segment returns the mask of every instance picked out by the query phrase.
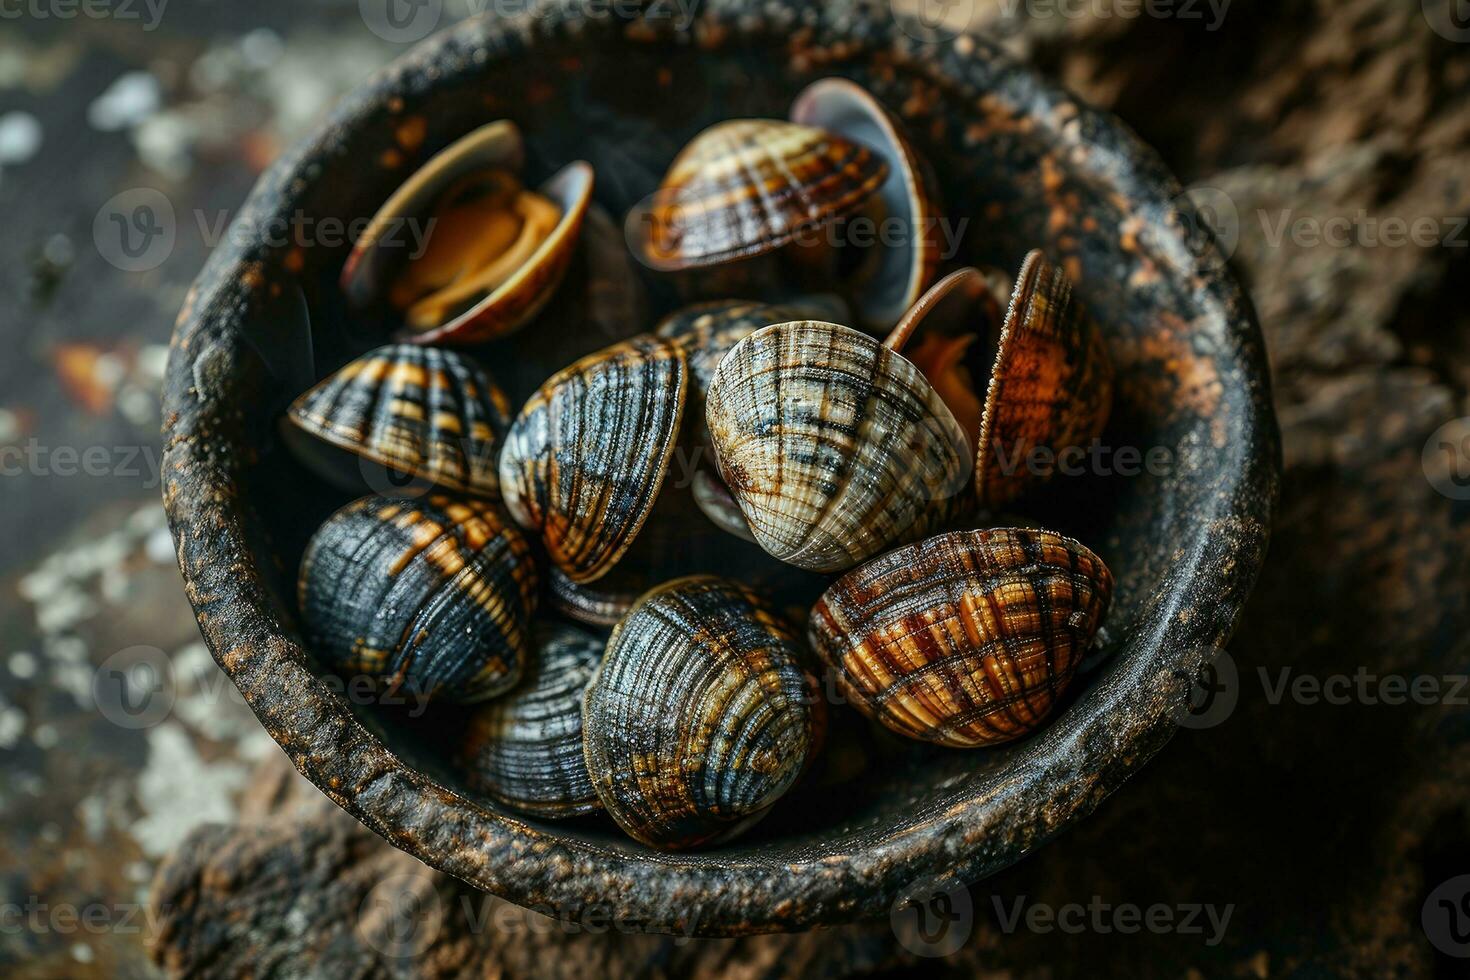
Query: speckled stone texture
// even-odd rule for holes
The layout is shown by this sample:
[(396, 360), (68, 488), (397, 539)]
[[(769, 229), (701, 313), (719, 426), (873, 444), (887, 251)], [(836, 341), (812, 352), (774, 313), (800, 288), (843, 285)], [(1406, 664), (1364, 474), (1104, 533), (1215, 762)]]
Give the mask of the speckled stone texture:
[[(554, 7), (529, 20), (469, 20), (397, 63), (346, 101), (319, 135), (286, 155), (263, 177), (240, 220), (281, 212), (356, 214), (371, 210), (415, 160), (489, 114), (522, 121), (534, 157), (552, 161), (575, 152), (611, 173), (597, 194), (609, 211), (622, 214), (688, 136), (717, 117), (780, 112), (800, 85), (821, 74), (850, 74), (900, 111), (934, 164), (952, 213), (976, 216), (963, 245), (965, 259), (1014, 268), (1026, 250), (1040, 244), (1069, 272), (1105, 331), (1118, 374), (1113, 443), (1165, 448), (1185, 463), (1148, 476), (1056, 482), (1027, 512), (1086, 542), (1107, 560), (1119, 583), (1109, 624), (1114, 655), (1040, 736), (983, 757), (902, 747), (837, 808), (794, 797), (753, 834), (719, 850), (659, 857), (600, 828), (545, 827), (468, 800), (430, 749), (402, 724), (348, 706), (314, 679), (285, 598), (302, 537), (334, 502), (284, 457), (271, 434), (275, 415), (289, 396), (279, 355), (297, 331), (298, 286), (314, 309), (315, 370), (325, 370), (376, 341), (373, 323), (343, 320), (332, 286), (341, 254), (236, 241), (215, 251), (181, 313), (165, 396), (165, 498), (188, 590), (207, 643), (266, 728), (305, 775), (369, 828), (433, 866), (514, 901), (575, 914), (615, 896), (623, 922), (652, 931), (722, 935), (797, 928), (884, 914), (907, 894), (999, 871), (1093, 808), (1166, 743), (1193, 669), (1230, 635), (1264, 558), (1279, 452), (1261, 338), (1248, 304), (1159, 160), (1127, 131), (968, 36), (934, 46), (912, 40), (882, 4), (705, 4), (691, 33), (675, 36), (669, 21), (588, 20)], [(510, 346), (507, 358), (528, 380), (549, 370)], [(406, 118), (424, 119), (428, 137), (411, 148), (400, 144)]]

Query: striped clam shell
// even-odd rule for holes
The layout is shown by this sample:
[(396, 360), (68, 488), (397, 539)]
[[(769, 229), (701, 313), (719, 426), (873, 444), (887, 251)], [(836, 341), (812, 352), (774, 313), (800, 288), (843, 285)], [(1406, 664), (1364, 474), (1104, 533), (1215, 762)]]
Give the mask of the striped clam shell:
[(708, 427), (720, 474), (741, 508), (759, 545), (778, 559), (813, 571), (840, 572), (888, 547), (922, 533), (930, 509), (943, 506), (967, 484), (972, 457), (962, 428), (919, 370), (907, 360), (856, 329), (818, 321), (798, 321), (766, 327), (738, 343), (719, 365), (706, 402)]
[(757, 821), (796, 780), (820, 736), (821, 721), (814, 680), (798, 665), (794, 635), (745, 588), (714, 576), (695, 576), (668, 583), (644, 596), (613, 631), (602, 663), (587, 692), (584, 710), (584, 746), (594, 786), (610, 816), (631, 836), (653, 847), (676, 850), (729, 839)]
[(576, 583), (554, 565), (548, 573), (548, 601), (555, 612), (579, 623), (602, 628), (611, 628), (623, 617), (647, 588), (648, 584), (644, 576), (636, 571), (631, 574), (621, 566), (592, 583)]
[(985, 746), (1018, 738), (1038, 728), (1066, 690), (1100, 626), (1111, 598), (1112, 576), (1102, 560), (1075, 540), (1044, 530), (1010, 528), (944, 533), (893, 551), (863, 565), (834, 582), (811, 612), (810, 641), (855, 707), (899, 734), (956, 747)]
[(859, 321), (871, 330), (889, 330), (934, 280), (940, 264), (944, 240), (938, 223), (944, 212), (937, 196), (937, 181), (928, 164), (913, 147), (900, 121), (867, 91), (848, 79), (833, 77), (813, 82), (796, 97), (790, 114), (793, 122), (836, 133), (872, 148), (890, 164), (889, 173), (878, 189), (884, 222), (899, 222), (895, 243), (883, 245), (874, 270), (855, 288), (854, 303)]
[(1029, 487), (1051, 475), (1052, 469), (1024, 465), (1033, 450), (1043, 447), (1056, 454), (1075, 446), (1084, 448), (1103, 431), (1110, 413), (1114, 374), (1101, 331), (1076, 300), (1070, 279), (1038, 250), (1030, 253), (1024, 261), (1001, 331), (985, 404), (976, 459), (975, 487), (981, 505), (997, 509), (1021, 496)]
[(377, 678), (385, 689), (468, 703), (499, 695), (519, 681), (530, 646), (529, 626), (539, 584), (530, 546), (491, 502), (475, 499), (458, 500), (436, 494), (409, 500), (370, 495), (340, 509), (312, 536), (302, 561), (298, 589), (306, 637), (313, 651), (329, 670)]
[(668, 271), (702, 267), (759, 255), (789, 244), (799, 236), (858, 210), (877, 190), (888, 174), (888, 165), (870, 149), (826, 131), (777, 120), (740, 119), (718, 123), (696, 136), (674, 160), (660, 187), (647, 204), (631, 213), (628, 223), (641, 258), (652, 267)]
[(538, 530), (551, 560), (575, 582), (589, 582), (605, 574), (634, 542), (657, 498), (681, 425), (687, 387), (685, 358), (680, 347), (656, 338), (640, 336), (589, 355), (554, 375), (531, 396), (511, 426), (499, 463), (501, 488), (508, 510), (521, 527)]
[(529, 658), (525, 674), (515, 689), (478, 709), (470, 720), (462, 750), (470, 786), (519, 811), (546, 818), (576, 817), (602, 809), (586, 767), (582, 742), (582, 704), (585, 691), (602, 656), (603, 640), (583, 630), (566, 624), (539, 623), (534, 630), (536, 652)]
[(382, 490), (391, 483), (434, 486), (479, 496), (498, 497), (498, 443), (509, 424), (509, 407), (499, 387), (473, 360), (455, 352), (401, 343), (381, 347), (353, 361), (298, 397), (287, 411), (289, 444), (301, 460), (340, 487), (361, 491), (365, 483)]
[(728, 299), (703, 302), (685, 307), (664, 318), (655, 329), (655, 335), (675, 343), (685, 350), (694, 393), (704, 396), (720, 362), (734, 345), (757, 330), (770, 325), (804, 318), (810, 314), (805, 304), (774, 304), (751, 300)]

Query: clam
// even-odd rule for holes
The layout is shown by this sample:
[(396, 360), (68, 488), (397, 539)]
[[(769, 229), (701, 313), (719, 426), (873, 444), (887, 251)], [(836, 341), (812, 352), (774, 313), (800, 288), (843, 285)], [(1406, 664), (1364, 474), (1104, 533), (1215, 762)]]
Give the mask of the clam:
[(1051, 531), (1005, 528), (943, 534), (894, 550), (838, 578), (812, 610), (809, 627), (811, 644), (836, 677), (842, 691), (855, 707), (899, 734), (956, 747), (994, 745), (1035, 731), (1067, 690), (1104, 617), (1112, 592), (1112, 576), (1102, 560), (1078, 542)]
[(1113, 370), (1100, 332), (1076, 301), (1066, 275), (1035, 250), (1026, 259), (1003, 316), (991, 277), (976, 269), (959, 269), (929, 290), (897, 325), (884, 343), (903, 350), (929, 379), (964, 429), (976, 452), (975, 487), (977, 503), (991, 510), (1003, 507), (1049, 476), (1053, 468), (1030, 465), (1032, 454), (1040, 448), (1054, 455), (1072, 447), (1083, 447), (1102, 433), (1111, 406)]
[[(645, 592), (667, 581), (702, 573), (717, 573), (743, 583), (786, 592), (818, 594), (826, 583), (811, 584), (808, 574), (773, 561), (750, 541), (731, 541), (724, 530), (702, 519), (698, 490), (703, 470), (694, 471), (694, 486), (684, 486), (685, 474), (670, 471), (656, 503), (633, 545), (606, 574), (591, 582), (576, 583), (553, 565), (548, 577), (548, 598), (553, 608), (562, 616), (587, 625), (607, 628), (616, 624)], [(734, 517), (744, 524), (736, 508)]]
[(719, 362), (734, 345), (760, 328), (776, 323), (818, 315), (845, 316), (847, 306), (834, 296), (811, 296), (797, 299), (788, 304), (774, 304), (736, 299), (702, 302), (683, 308), (664, 318), (655, 329), (655, 334), (681, 346), (686, 354), (691, 385), (691, 417), (698, 420), (699, 430), (691, 438), (698, 467), (691, 478), (693, 498), (703, 513), (721, 529), (751, 542), (755, 539), (738, 507), (716, 472), (702, 464), (708, 448), (708, 433), (704, 426), (704, 398)]
[(700, 133), (677, 156), (649, 203), (631, 212), (626, 227), (639, 257), (654, 270), (673, 271), (706, 267), (767, 254), (860, 209), (882, 184), (889, 166), (869, 148), (824, 130), (777, 120), (743, 119), (721, 122)]
[(721, 360), (736, 343), (763, 327), (773, 324), (811, 317), (843, 317), (847, 311), (846, 305), (835, 296), (814, 295), (799, 297), (783, 303), (768, 303), (750, 300), (730, 299), (701, 302), (680, 309), (662, 319), (654, 330), (655, 335), (675, 343), (685, 350), (693, 393), (702, 399)]
[(329, 518), (309, 541), (299, 572), (299, 604), (310, 649), (332, 670), (375, 678), (387, 692), (407, 692), (465, 703), (491, 698), (511, 688), (520, 678), (530, 645), (529, 626), (539, 583), (529, 544), (489, 501), (432, 495), (411, 500), (372, 496), (352, 502)]
[(328, 480), (348, 490), (397, 486), (433, 486), (486, 497), (498, 497), (497, 461), (499, 442), (509, 424), (509, 407), (503, 394), (488, 374), (471, 359), (450, 350), (393, 343), (354, 360), (297, 398), (287, 412), (286, 440), (298, 457)]
[(470, 786), (517, 810), (547, 819), (589, 814), (602, 808), (587, 772), (582, 743), (582, 704), (585, 690), (602, 656), (603, 641), (583, 630), (565, 624), (541, 623), (534, 629), (535, 653), (529, 657), (524, 677), (513, 690), (478, 709), (469, 722), (461, 752)]
[(803, 320), (769, 326), (738, 342), (718, 365), (707, 396), (707, 421), (719, 471), (761, 547), (780, 560), (813, 571), (838, 572), (929, 528), (935, 508), (948, 508), (969, 479), (972, 456), (964, 430), (920, 370), (897, 352), (855, 329), (827, 322)]
[(510, 428), (499, 463), (501, 491), (513, 519), (524, 528), (538, 530), (551, 560), (574, 582), (587, 583), (605, 574), (631, 546), (656, 501), (679, 432), (687, 388), (685, 356), (677, 345), (642, 335), (591, 354), (552, 376), (530, 397)]
[(593, 174), (589, 164), (579, 161), (565, 166), (535, 192), (522, 187), (519, 175), (525, 158), (521, 134), (513, 123), (498, 120), (471, 132), (430, 159), (384, 203), (357, 241), (342, 272), (341, 284), (351, 306), (363, 308), (387, 301), (403, 317), (402, 339), (418, 343), (470, 344), (500, 337), (521, 327), (544, 306), (558, 286), (571, 261), (592, 190)]
[(1055, 454), (1071, 447), (1084, 447), (1103, 432), (1111, 409), (1114, 372), (1101, 331), (1076, 300), (1070, 279), (1038, 250), (1030, 253), (1024, 261), (996, 346), (977, 446), (975, 485), (980, 504), (992, 508), (1004, 506), (1050, 475), (1052, 469), (1023, 465), (1035, 448), (1046, 448)]
[(712, 575), (671, 581), (643, 597), (613, 631), (602, 662), (588, 688), (584, 708), (584, 748), (594, 787), (608, 813), (628, 834), (653, 847), (676, 850), (729, 839), (759, 820), (796, 780), (820, 736), (821, 718), (814, 680), (799, 666), (794, 635), (750, 591)]
[(943, 211), (937, 199), (937, 183), (926, 161), (915, 151), (900, 122), (865, 89), (846, 79), (834, 77), (813, 82), (796, 97), (789, 116), (793, 122), (843, 136), (869, 148), (889, 163), (889, 174), (879, 187), (870, 215), (883, 232), (883, 244), (868, 246), (857, 271), (842, 278), (855, 286), (849, 290), (859, 322), (868, 329), (889, 330), (913, 304), (934, 279), (941, 260), (940, 221)]
[(602, 628), (611, 628), (622, 618), (646, 589), (647, 583), (642, 575), (627, 576), (624, 570), (616, 568), (597, 581), (583, 584), (574, 581), (558, 568), (553, 566), (548, 573), (547, 599), (555, 612), (579, 623)]

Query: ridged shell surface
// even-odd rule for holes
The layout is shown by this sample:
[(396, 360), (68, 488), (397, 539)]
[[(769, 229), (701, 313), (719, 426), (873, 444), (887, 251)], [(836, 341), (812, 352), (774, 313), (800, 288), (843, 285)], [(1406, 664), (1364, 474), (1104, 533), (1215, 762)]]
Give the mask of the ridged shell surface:
[(994, 509), (1009, 503), (1052, 472), (1052, 467), (1039, 468), (1026, 462), (1038, 447), (1058, 454), (1070, 447), (1086, 448), (1102, 431), (1110, 414), (1114, 373), (1103, 338), (1095, 323), (1075, 299), (1070, 279), (1036, 250), (1026, 259), (1012, 295), (989, 384), (976, 459), (975, 484), (980, 504)]
[(460, 702), (475, 702), (503, 693), (519, 681), (530, 646), (529, 626), (539, 582), (529, 544), (490, 502), (476, 499), (457, 500), (437, 494), (415, 499), (365, 497), (339, 510), (314, 534), (303, 557), (299, 582), (299, 600), (309, 646), (330, 670), (378, 678), (388, 690), (413, 692)]
[(406, 483), (434, 485), (461, 492), (497, 498), (499, 442), (509, 424), (509, 406), (491, 377), (471, 359), (456, 352), (407, 344), (392, 344), (377, 349), (353, 361), (299, 397), (287, 411), (290, 423), (322, 444), (293, 439), (293, 446), (304, 461), (338, 484), (357, 490), (378, 480), (372, 466), (344, 465), (338, 450), (385, 469)]
[(996, 529), (946, 533), (890, 552), (838, 578), (814, 607), (810, 621), (810, 640), (854, 706), (900, 734), (959, 748), (1007, 742), (1037, 729), (1067, 689), (1104, 616), (1111, 597), (1112, 576), (1100, 559), (1078, 542), (1047, 530)]
[(535, 650), (518, 687), (480, 708), (468, 724), (463, 756), (470, 785), (517, 810), (541, 817), (558, 818), (587, 814), (602, 809), (586, 768), (582, 740), (582, 706), (585, 690), (603, 654), (603, 641), (584, 630), (565, 624), (541, 623), (535, 629)]
[(706, 392), (721, 360), (736, 343), (763, 327), (803, 318), (802, 311), (793, 306), (746, 300), (732, 299), (704, 302), (680, 309), (662, 320), (655, 330), (656, 335), (679, 345), (685, 349), (693, 391), (702, 395)]
[(889, 174), (879, 188), (885, 222), (897, 222), (900, 232), (894, 245), (885, 244), (873, 275), (857, 289), (856, 310), (864, 325), (871, 329), (888, 331), (934, 280), (946, 245), (941, 221), (945, 212), (937, 197), (937, 182), (931, 168), (914, 148), (901, 122), (868, 91), (847, 79), (835, 77), (815, 81), (798, 95), (791, 109), (791, 121), (838, 133), (872, 148), (891, 164)]
[(794, 637), (753, 594), (733, 583), (711, 576), (698, 576), (670, 582), (643, 597), (613, 632), (602, 664), (587, 693), (584, 711), (584, 737), (588, 769), (606, 810), (627, 833), (651, 846), (673, 850), (730, 838), (760, 818), (797, 779), (818, 736), (814, 680), (798, 665)]
[(694, 138), (676, 158), (647, 209), (631, 224), (639, 230), (643, 259), (653, 267), (672, 270), (705, 266), (761, 254), (790, 243), (801, 234), (856, 211), (882, 185), (889, 166), (870, 149), (830, 132), (780, 121), (747, 119), (717, 123)]
[(922, 373), (910, 362), (855, 329), (817, 321), (798, 321), (764, 328), (737, 344), (719, 365), (708, 395), (707, 422), (720, 473), (742, 510), (758, 543), (771, 555), (802, 568), (825, 572), (842, 571), (926, 528), (924, 515), (961, 491), (970, 477), (971, 454), (963, 430)]
[(501, 488), (507, 508), (521, 526), (538, 530), (553, 562), (575, 582), (589, 582), (606, 573), (633, 542), (657, 499), (683, 414), (687, 385), (684, 355), (680, 347), (652, 337), (640, 336), (589, 355), (553, 376), (532, 395), (512, 425), (500, 461)]

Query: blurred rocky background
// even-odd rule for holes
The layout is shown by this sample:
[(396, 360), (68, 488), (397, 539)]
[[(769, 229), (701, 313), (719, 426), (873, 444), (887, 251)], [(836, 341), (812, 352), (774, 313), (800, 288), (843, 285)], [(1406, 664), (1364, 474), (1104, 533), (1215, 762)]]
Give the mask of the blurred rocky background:
[[(1470, 10), (1458, 0), (902, 0), (942, 29), (984, 33), (1128, 122), (1161, 153), (1208, 213), (1253, 296), (1268, 339), (1285, 444), (1286, 480), (1270, 561), (1231, 653), (1239, 703), (1209, 730), (1183, 731), (1147, 770), (1062, 839), (940, 909), (960, 910), (936, 945), (894, 920), (797, 936), (690, 942), (570, 925), (468, 892), (369, 835), (294, 774), (199, 643), (158, 506), (158, 386), (171, 325), (189, 283), (262, 168), (353, 84), (403, 50), (364, 1), (17, 0), (0, 4), (0, 528), (0, 969), (7, 977), (304, 976), (898, 976), (918, 966), (942, 974), (1008, 977), (1167, 976), (1465, 976), (1469, 943), (1470, 851), (1470, 531), (1470, 305)], [(108, 223), (142, 187), (161, 193), (172, 212), (166, 248), (126, 252)], [(423, 931), (387, 942), (369, 923), (388, 886), (428, 909)], [(141, 716), (97, 688), (121, 666), (155, 684), (165, 710)], [(1120, 929), (1119, 908), (1173, 909), (1170, 928)], [(440, 23), (489, 7), (489, 0), (431, 0)], [(1038, 907), (1062, 914), (1047, 928), (1028, 912)]]

